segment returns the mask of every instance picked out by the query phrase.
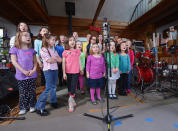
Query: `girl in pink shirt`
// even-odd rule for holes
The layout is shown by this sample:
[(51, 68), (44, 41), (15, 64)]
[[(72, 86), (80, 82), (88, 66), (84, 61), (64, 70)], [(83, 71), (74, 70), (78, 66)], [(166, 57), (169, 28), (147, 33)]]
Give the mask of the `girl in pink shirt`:
[(46, 102), (50, 92), (50, 105), (54, 108), (58, 108), (58, 105), (56, 95), (56, 91), (58, 76), (58, 67), (57, 63), (60, 62), (58, 63), (62, 62), (62, 60), (56, 51), (54, 47), (55, 47), (56, 40), (56, 36), (51, 34), (45, 34), (42, 40), (42, 47), (40, 51), (40, 55), (42, 59), (43, 63), (43, 70), (46, 82), (46, 87), (45, 89), (40, 96), (36, 104), (36, 110), (37, 114), (41, 115), (42, 116), (48, 115), (49, 113), (45, 108)]
[(76, 43), (74, 37), (69, 37), (69, 41), (68, 42), (65, 46), (65, 50), (62, 55), (63, 57), (63, 64), (62, 62), (63, 70), (63, 76), (66, 81), (67, 79), (67, 83), (69, 98), (68, 102), (69, 104), (69, 112), (73, 112), (76, 105), (76, 103), (74, 99), (75, 95), (75, 92), (78, 80), (79, 75), (80, 71), (82, 75), (83, 74), (82, 69), (80, 57), (80, 50), (76, 49)]
[[(128, 47), (128, 52), (130, 59), (131, 66), (131, 70), (133, 70), (134, 58), (134, 53), (132, 49), (130, 49), (132, 44), (130, 40), (127, 40), (126, 43), (127, 49)], [(131, 84), (132, 71), (130, 71), (128, 77), (128, 87), (127, 85), (128, 88), (126, 90), (127, 93), (130, 93), (132, 91), (130, 90), (131, 88), (130, 82)]]

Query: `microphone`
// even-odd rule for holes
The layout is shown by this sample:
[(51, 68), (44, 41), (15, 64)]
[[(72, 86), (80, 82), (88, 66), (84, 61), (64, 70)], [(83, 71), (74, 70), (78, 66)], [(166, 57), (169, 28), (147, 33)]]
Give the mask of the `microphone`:
[(102, 23), (103, 29), (102, 27), (103, 31), (103, 39), (105, 43), (108, 37), (108, 25), (107, 18), (104, 18), (103, 21), (103, 25)]

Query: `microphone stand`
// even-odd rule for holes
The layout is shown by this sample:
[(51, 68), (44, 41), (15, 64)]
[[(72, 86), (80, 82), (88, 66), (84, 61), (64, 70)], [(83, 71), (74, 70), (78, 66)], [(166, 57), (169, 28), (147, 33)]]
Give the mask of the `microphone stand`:
[(107, 28), (107, 38), (104, 40), (105, 44), (105, 52), (107, 52), (107, 45), (108, 47), (109, 45), (109, 63), (107, 63), (107, 55), (108, 53), (106, 53), (105, 57), (106, 71), (106, 77), (105, 75), (106, 81), (106, 91), (107, 107), (107, 112), (106, 116), (102, 117), (95, 116), (90, 114), (85, 113), (82, 115), (89, 117), (97, 119), (102, 121), (106, 123), (107, 125), (107, 130), (110, 131), (111, 129), (111, 124), (114, 120), (115, 121), (126, 118), (133, 117), (133, 114), (131, 114), (123, 116), (117, 117), (113, 117), (110, 113), (109, 108), (110, 110), (109, 103), (109, 98), (108, 85), (109, 87), (108, 83), (109, 85), (108, 78), (108, 66), (109, 64), (110, 78), (111, 76), (111, 61), (110, 46), (110, 26), (108, 23)]

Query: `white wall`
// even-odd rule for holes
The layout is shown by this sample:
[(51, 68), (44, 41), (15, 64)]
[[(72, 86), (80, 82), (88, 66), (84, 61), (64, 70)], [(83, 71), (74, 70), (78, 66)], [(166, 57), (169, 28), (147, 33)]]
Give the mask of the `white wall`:
[[(7, 30), (8, 37), (11, 37), (15, 35), (16, 33), (16, 25), (15, 25), (12, 23), (1, 17), (0, 18), (0, 27), (4, 27), (5, 29), (6, 30)], [(31, 34), (32, 32), (34, 36), (37, 36), (41, 27), (45, 27), (43, 26), (39, 26), (29, 25), (31, 32)]]
[[(71, 1), (75, 2), (75, 18), (86, 18), (93, 19), (94, 16), (100, 0), (46, 0), (46, 3), (49, 15), (54, 16), (67, 16), (65, 10), (65, 2), (67, 1)], [(108, 19), (108, 20), (124, 22), (128, 22), (135, 8), (135, 7), (140, 0), (106, 0), (103, 6), (99, 16), (98, 19), (102, 20), (105, 17), (109, 18)]]

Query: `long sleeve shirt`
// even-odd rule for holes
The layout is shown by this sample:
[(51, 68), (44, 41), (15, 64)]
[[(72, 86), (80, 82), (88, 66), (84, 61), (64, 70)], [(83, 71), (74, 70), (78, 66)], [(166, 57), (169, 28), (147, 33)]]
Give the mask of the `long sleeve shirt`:
[(130, 49), (128, 53), (130, 58), (131, 67), (131, 71), (133, 69), (134, 59), (134, 53), (132, 49)]
[[(119, 68), (119, 63), (118, 54), (116, 53), (111, 52), (110, 54), (111, 56), (111, 69), (114, 68)], [(107, 57), (108, 69), (110, 65), (109, 64), (110, 62), (109, 53), (107, 53)], [(106, 55), (106, 54), (105, 53), (105, 55)]]
[(124, 55), (124, 56), (119, 54), (119, 60), (120, 64), (119, 62), (119, 68), (120, 72), (125, 73), (126, 73), (131, 70), (131, 66), (130, 59), (128, 54)]
[(89, 55), (87, 58), (86, 71), (89, 72), (90, 79), (98, 79), (103, 77), (103, 73), (107, 72), (106, 71), (105, 66), (105, 61), (103, 57), (104, 56), (98, 57), (94, 57), (93, 55)]

